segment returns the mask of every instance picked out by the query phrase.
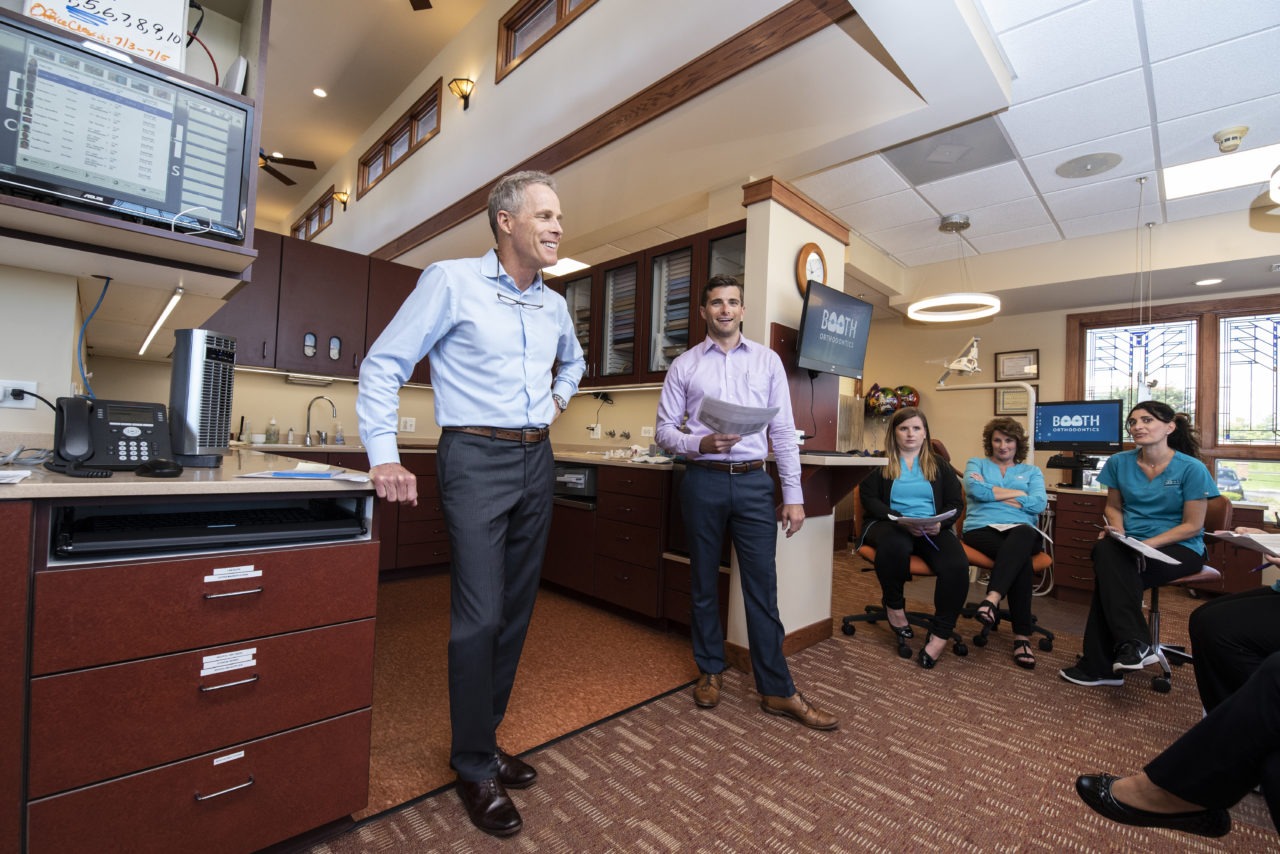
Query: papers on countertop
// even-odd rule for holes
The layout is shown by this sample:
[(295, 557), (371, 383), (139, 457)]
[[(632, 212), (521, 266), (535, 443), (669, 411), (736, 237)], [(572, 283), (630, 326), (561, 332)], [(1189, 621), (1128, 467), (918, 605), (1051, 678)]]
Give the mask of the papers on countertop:
[(1123, 543), (1148, 558), (1170, 564), (1179, 564), (1177, 560), (1133, 537), (1119, 533), (1113, 529), (1106, 527), (1106, 533), (1113, 538)]
[(332, 468), (326, 464), (310, 462), (299, 462), (295, 468), (291, 469), (262, 471), (238, 475), (245, 478), (342, 480), (360, 483), (366, 483), (371, 480), (367, 474)]
[(11, 471), (0, 471), (0, 484), (16, 484), (31, 476), (31, 472), (26, 470), (13, 470)]
[(702, 399), (695, 417), (715, 433), (734, 435), (746, 435), (762, 431), (779, 411), (779, 407), (760, 408), (734, 404), (708, 396)]
[(1259, 552), (1263, 554), (1275, 557), (1280, 557), (1280, 534), (1240, 534), (1230, 531), (1218, 531), (1214, 532), (1206, 532), (1205, 536), (1220, 540), (1235, 546)]

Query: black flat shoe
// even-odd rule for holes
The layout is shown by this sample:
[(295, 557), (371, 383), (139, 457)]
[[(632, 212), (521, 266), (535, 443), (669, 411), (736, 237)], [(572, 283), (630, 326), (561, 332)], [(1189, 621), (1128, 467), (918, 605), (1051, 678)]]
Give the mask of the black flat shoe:
[(888, 622), (888, 624), (891, 630), (896, 634), (898, 638), (904, 641), (910, 639), (914, 639), (914, 633), (911, 625), (909, 624), (900, 627)]
[(1210, 837), (1220, 837), (1226, 835), (1231, 829), (1230, 813), (1224, 809), (1210, 809), (1176, 813), (1155, 813), (1126, 805), (1116, 799), (1112, 792), (1112, 784), (1119, 778), (1108, 774), (1079, 776), (1076, 782), (1076, 790), (1080, 798), (1096, 812), (1108, 819), (1131, 826), (1165, 828)]
[(918, 655), (918, 661), (921, 667), (925, 669), (933, 669), (936, 665), (938, 660), (926, 652), (926, 647), (934, 637), (930, 631), (926, 636), (925, 643), (921, 648)]

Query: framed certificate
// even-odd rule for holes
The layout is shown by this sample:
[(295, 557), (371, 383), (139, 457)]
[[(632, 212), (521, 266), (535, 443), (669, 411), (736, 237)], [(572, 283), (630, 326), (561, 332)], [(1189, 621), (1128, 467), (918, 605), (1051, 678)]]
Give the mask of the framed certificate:
[[(1007, 416), (1018, 415), (1026, 415), (1028, 411), (1028, 396), (1025, 389), (1017, 387), (994, 389), (994, 414)], [(1032, 385), (1035, 390), (1038, 398), (1038, 385)]]
[(996, 381), (1019, 381), (1034, 380), (1039, 378), (1039, 354), (1038, 349), (1023, 350), (995, 353), (996, 371)]

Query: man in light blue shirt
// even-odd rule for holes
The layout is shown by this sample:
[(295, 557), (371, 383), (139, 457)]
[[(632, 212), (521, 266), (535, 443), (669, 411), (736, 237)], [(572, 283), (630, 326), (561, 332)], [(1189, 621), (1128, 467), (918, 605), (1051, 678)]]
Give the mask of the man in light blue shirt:
[(551, 176), (541, 172), (518, 172), (500, 179), (489, 196), (489, 221), (498, 246), (480, 258), (440, 261), (425, 269), (416, 287), (362, 362), (356, 410), (377, 496), (390, 501), (417, 504), (417, 477), (400, 464), (396, 441), (399, 390), (423, 356), (430, 356), (436, 420), (443, 430), (437, 453), (437, 475), (451, 546), (451, 619), (449, 649), (449, 696), (452, 731), (451, 764), (458, 774), (458, 792), (474, 825), (488, 833), (505, 837), (521, 830), (522, 821), (506, 790), (532, 785), (537, 771), (497, 747), (496, 731), (505, 714), (537, 589), (550, 521), (554, 475), (548, 428), (576, 392), (586, 365), (564, 299), (543, 284), (541, 270), (556, 263), (562, 231), (560, 205)]

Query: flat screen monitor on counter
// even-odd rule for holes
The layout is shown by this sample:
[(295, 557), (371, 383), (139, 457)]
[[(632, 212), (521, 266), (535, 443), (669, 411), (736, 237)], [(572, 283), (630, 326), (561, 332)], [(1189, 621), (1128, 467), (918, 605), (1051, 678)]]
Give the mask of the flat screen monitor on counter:
[(0, 192), (55, 204), (77, 206), (178, 231), (235, 241), (244, 240), (251, 170), (257, 168), (252, 149), (254, 112), (252, 103), (219, 90), (203, 88), (183, 78), (102, 45), (53, 31), (0, 9)]
[(1123, 432), (1123, 400), (1109, 398), (1108, 400), (1036, 402), (1034, 419), (1034, 442), (1037, 450), (1054, 451), (1070, 451), (1082, 454), (1112, 454), (1122, 450)]
[(871, 304), (843, 292), (810, 280), (807, 285), (800, 324), (797, 367), (859, 379), (863, 377), (869, 330), (873, 308)]

